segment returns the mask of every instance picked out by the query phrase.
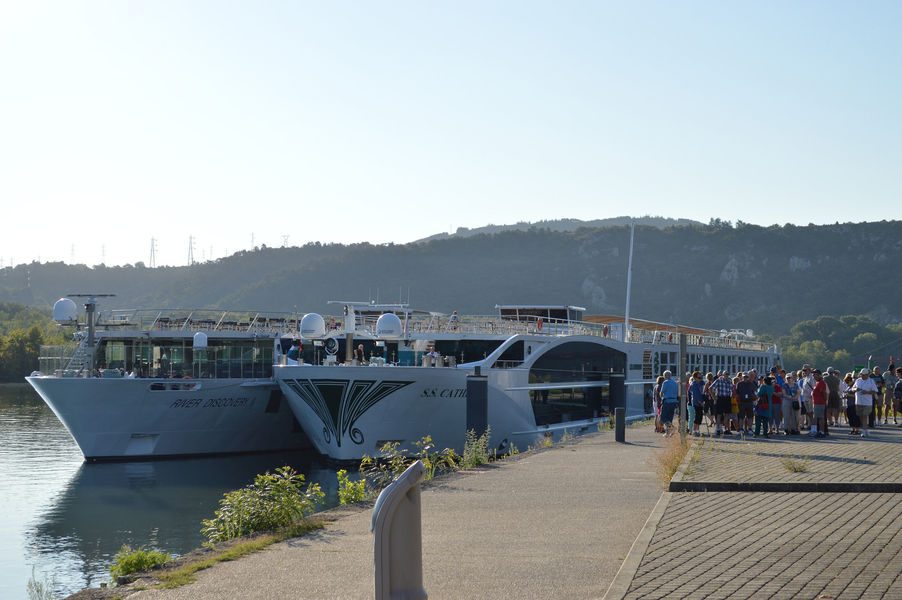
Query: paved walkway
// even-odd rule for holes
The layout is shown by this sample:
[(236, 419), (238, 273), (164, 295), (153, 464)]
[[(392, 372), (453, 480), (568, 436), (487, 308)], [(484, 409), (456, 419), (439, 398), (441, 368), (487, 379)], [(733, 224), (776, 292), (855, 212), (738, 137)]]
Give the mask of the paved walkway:
[[(818, 599), (863, 598), (902, 598), (902, 495), (881, 493), (763, 493), (731, 492), (667, 493), (625, 563), (606, 598), (650, 599), (665, 598), (795, 598)], [(735, 485), (775, 482), (809, 484), (856, 481), (898, 483), (902, 478), (902, 429), (881, 428), (869, 439), (843, 437), (844, 428), (836, 428), (830, 438), (820, 439), (791, 437), (762, 440), (741, 440), (736, 437), (703, 441), (684, 463), (682, 479), (688, 482), (723, 482)], [(792, 471), (801, 463), (804, 472)]]
[[(663, 491), (653, 465), (655, 452), (662, 442), (649, 425), (628, 428), (626, 445), (614, 443), (612, 431), (578, 438), (574, 443), (495, 464), (487, 469), (451, 476), (425, 488), (422, 495), (424, 584), (430, 598), (530, 599), (601, 598)], [(148, 590), (129, 596), (130, 600), (241, 598), (373, 598), (373, 538), (369, 531), (371, 509), (349, 510), (318, 534), (275, 545), (259, 553), (200, 572), (196, 583), (174, 590)]]
[[(723, 438), (705, 439), (698, 449), (698, 460), (694, 461), (681, 481), (740, 482), (863, 482), (902, 483), (902, 452), (899, 447), (902, 442), (902, 428), (887, 427), (873, 430), (870, 438), (850, 437), (846, 427), (836, 427), (826, 439), (803, 436), (776, 436), (769, 438), (741, 438), (735, 435)], [(805, 470), (795, 472), (787, 468), (787, 461), (793, 461)]]

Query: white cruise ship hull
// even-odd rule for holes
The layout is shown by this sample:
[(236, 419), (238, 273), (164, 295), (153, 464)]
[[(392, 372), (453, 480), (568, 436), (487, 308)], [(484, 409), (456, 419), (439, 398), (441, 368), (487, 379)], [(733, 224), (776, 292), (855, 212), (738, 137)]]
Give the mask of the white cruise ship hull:
[[(323, 455), (338, 461), (359, 460), (364, 454), (377, 455), (381, 446), (387, 442), (398, 441), (402, 449), (415, 450), (414, 443), (427, 435), (431, 436), (435, 449), (452, 448), (459, 452), (463, 449), (467, 426), (467, 375), (471, 373), (467, 369), (384, 366), (283, 366), (274, 368), (274, 374), (291, 407), (315, 448)], [(510, 390), (529, 375), (525, 369), (505, 369), (488, 373), (488, 423), (491, 429), (489, 448), (504, 451), (512, 443), (522, 450), (553, 430), (537, 428), (528, 392)], [(576, 429), (580, 423), (572, 422), (564, 425)]]
[(150, 458), (282, 450), (310, 447), (309, 441), (294, 421), (291, 410), (270, 380), (222, 379), (205, 380), (70, 378), (35, 376), (26, 378), (67, 429), (87, 460)]

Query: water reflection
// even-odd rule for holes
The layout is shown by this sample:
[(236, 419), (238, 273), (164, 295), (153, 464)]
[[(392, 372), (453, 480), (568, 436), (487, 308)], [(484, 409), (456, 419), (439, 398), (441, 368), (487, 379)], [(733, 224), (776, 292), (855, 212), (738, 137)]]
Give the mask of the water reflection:
[(212, 515), (223, 493), (249, 484), (256, 474), (286, 464), (305, 474), (309, 481), (318, 481), (332, 503), (336, 497), (336, 479), (333, 471), (306, 452), (232, 457), (122, 463), (83, 463), (60, 495), (27, 531), (27, 546), (30, 551), (45, 555), (64, 554), (70, 558), (67, 568), (85, 586), (95, 586), (106, 579), (111, 558), (123, 544), (153, 547), (178, 554), (187, 552), (199, 546), (203, 540), (199, 532), (201, 520)]
[(197, 548), (203, 541), (199, 532), (201, 519), (211, 516), (224, 492), (249, 484), (256, 474), (287, 464), (321, 485), (331, 505), (336, 503), (337, 487), (334, 469), (309, 452), (274, 453), (238, 456), (138, 462), (84, 463), (76, 445), (54, 415), (27, 386), (0, 386), (0, 507), (0, 599), (26, 598), (25, 586), (34, 565), (40, 580), (42, 574), (53, 580), (56, 593), (62, 596), (107, 580), (110, 561), (121, 545), (147, 546), (178, 554)]

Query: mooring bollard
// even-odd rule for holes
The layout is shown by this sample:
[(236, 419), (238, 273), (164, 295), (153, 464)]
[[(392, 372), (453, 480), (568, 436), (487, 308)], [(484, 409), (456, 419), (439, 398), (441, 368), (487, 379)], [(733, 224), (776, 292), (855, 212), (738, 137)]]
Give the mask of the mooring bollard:
[(425, 474), (425, 466), (418, 460), (380, 493), (373, 510), (371, 529), (374, 535), (375, 600), (424, 600), (428, 597), (423, 585), (422, 562), (422, 539), (420, 493), (419, 485)]
[(622, 407), (616, 407), (614, 411), (615, 425), (615, 442), (625, 443), (625, 409)]

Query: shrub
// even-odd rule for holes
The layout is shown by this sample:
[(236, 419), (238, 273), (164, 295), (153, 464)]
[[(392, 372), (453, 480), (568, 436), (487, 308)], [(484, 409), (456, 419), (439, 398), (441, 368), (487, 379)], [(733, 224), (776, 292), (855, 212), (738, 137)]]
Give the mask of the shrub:
[(304, 519), (315, 510), (325, 496), (319, 485), (311, 482), (304, 491), (305, 476), (284, 465), (272, 473), (257, 475), (253, 484), (235, 491), (227, 492), (220, 501), (220, 508), (215, 511), (213, 519), (203, 519), (201, 532), (209, 541), (215, 543), (258, 532), (271, 531), (291, 526)]
[(409, 461), (406, 450), (401, 450), (399, 442), (386, 442), (379, 450), (381, 455), (375, 458), (368, 455), (363, 456), (359, 467), (360, 473), (373, 490), (380, 490), (387, 486), (407, 468)]
[(423, 462), (426, 470), (425, 479), (428, 480), (443, 472), (456, 470), (460, 462), (460, 458), (453, 449), (446, 448), (439, 452), (435, 452), (431, 436), (427, 435), (413, 444), (418, 448), (416, 454), (410, 456), (407, 450), (401, 450), (399, 442), (389, 442), (380, 447), (380, 455), (376, 458), (365, 454), (360, 463), (360, 472), (372, 491), (376, 492), (386, 487), (407, 469), (417, 458)]
[(474, 430), (467, 430), (463, 454), (461, 461), (461, 468), (474, 468), (489, 462), (489, 457), (488, 448), (490, 436), (490, 427), (486, 431), (483, 435), (477, 437)]
[(340, 504), (345, 505), (360, 502), (366, 499), (366, 479), (361, 479), (355, 482), (349, 478), (346, 470), (342, 469), (337, 472), (338, 486), (338, 495)]
[(452, 471), (457, 469), (460, 458), (453, 449), (447, 448), (441, 451), (433, 451), (434, 447), (431, 435), (426, 435), (414, 444), (418, 449), (416, 457), (423, 462), (426, 469), (425, 480), (431, 480), (438, 474), (448, 471)]
[(173, 555), (155, 550), (147, 550), (142, 548), (134, 549), (127, 545), (123, 545), (117, 553), (110, 568), (110, 575), (114, 582), (119, 577), (148, 570), (166, 563), (174, 559)]

